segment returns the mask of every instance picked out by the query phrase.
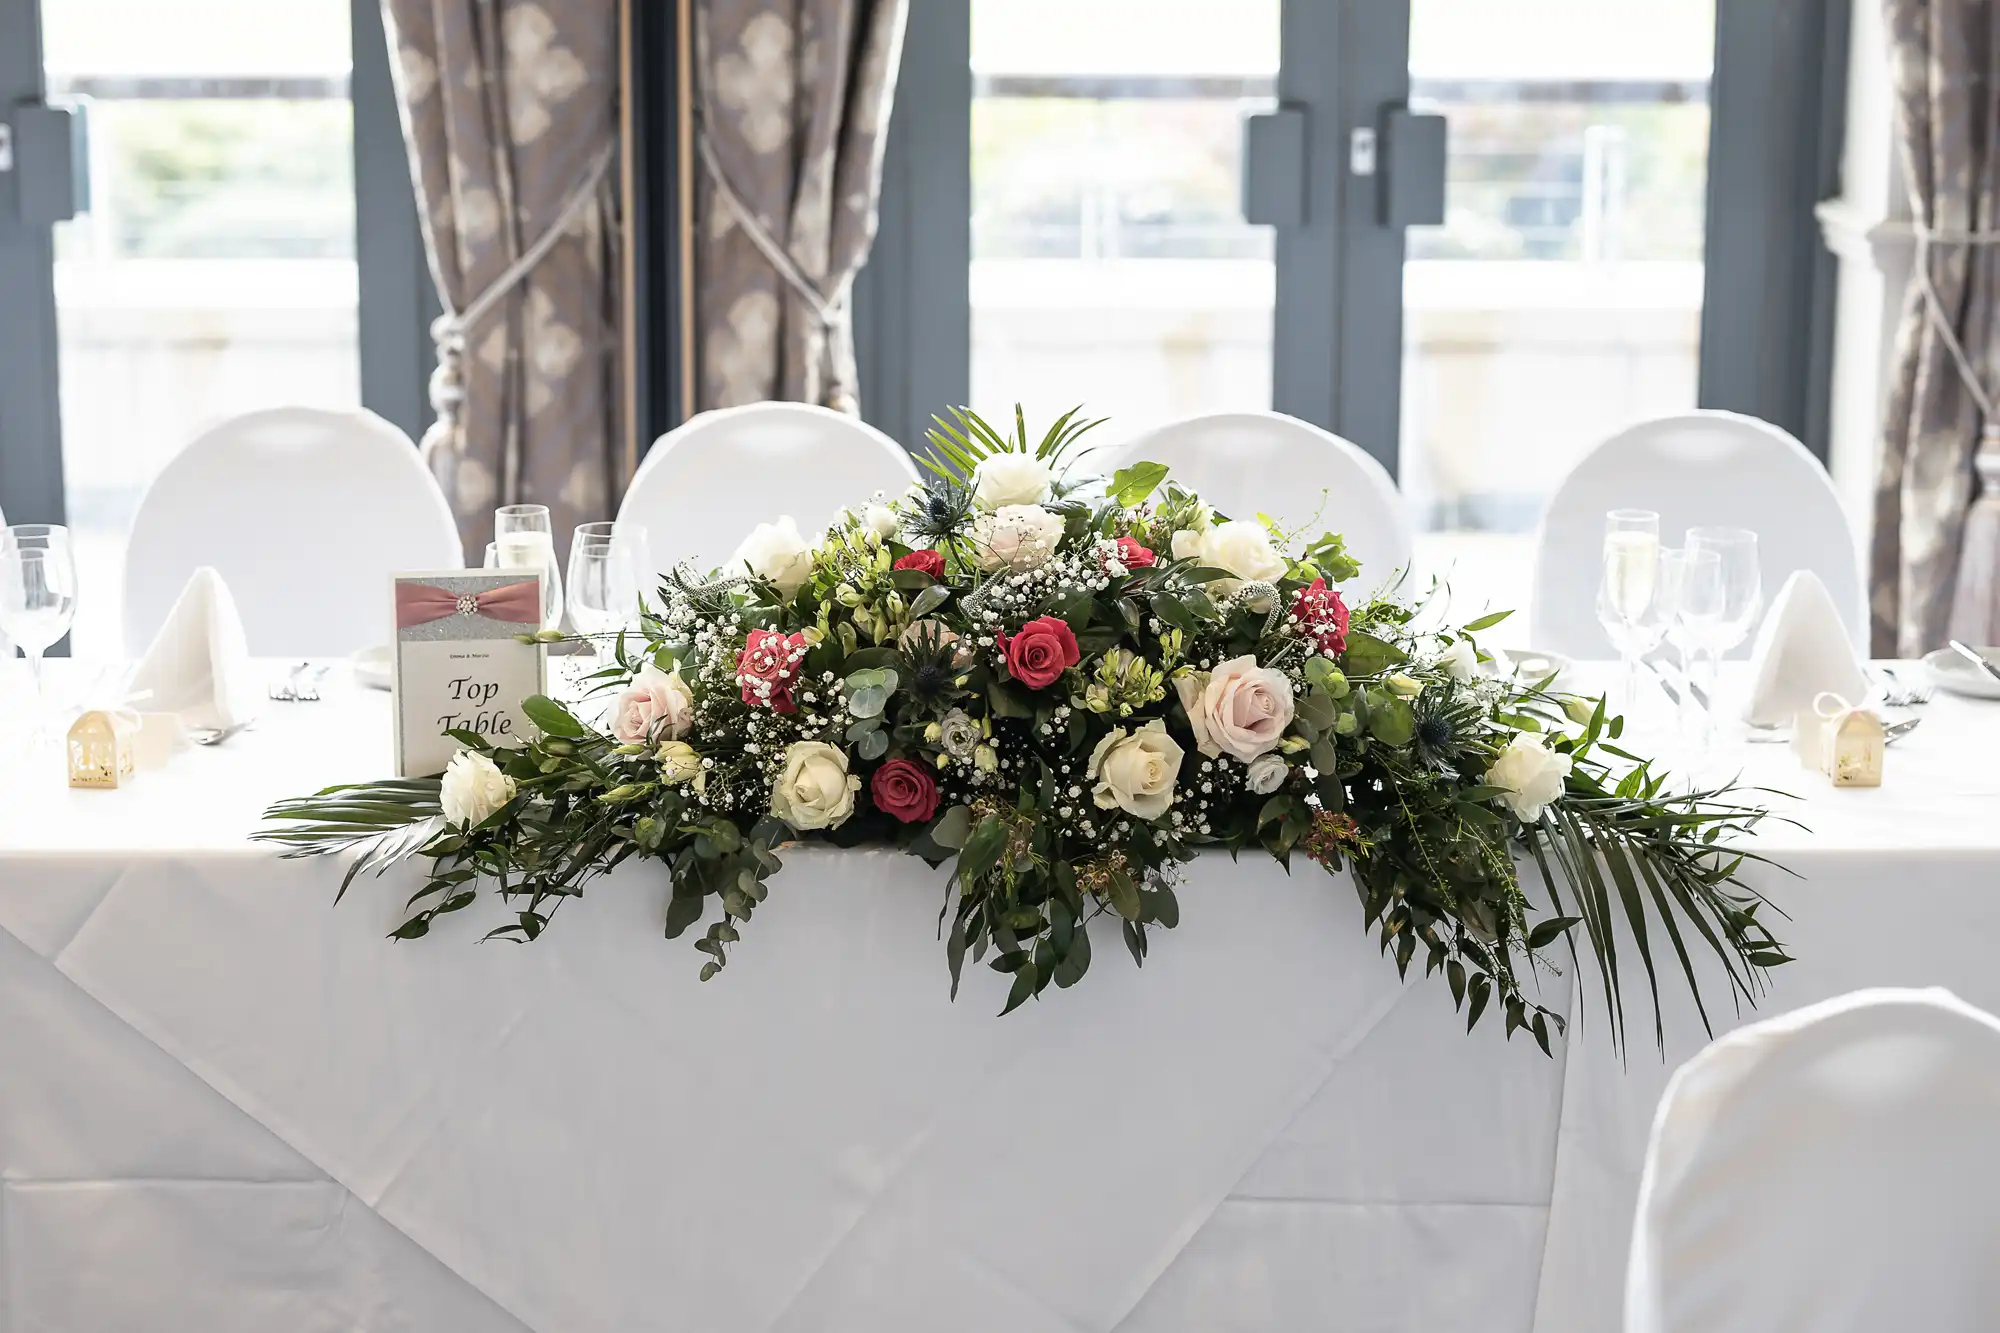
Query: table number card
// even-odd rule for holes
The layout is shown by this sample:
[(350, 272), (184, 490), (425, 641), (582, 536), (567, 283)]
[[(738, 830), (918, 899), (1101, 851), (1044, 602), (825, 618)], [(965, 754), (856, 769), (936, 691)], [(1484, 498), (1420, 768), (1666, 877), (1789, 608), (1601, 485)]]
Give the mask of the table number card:
[(471, 730), (499, 743), (523, 739), (529, 726), (520, 708), (524, 700), (545, 690), (546, 648), (518, 642), (516, 636), (540, 629), (542, 599), (540, 571), (509, 569), (395, 576), (396, 634), (392, 688), (397, 772), (404, 777), (440, 774), (460, 745), (444, 732), (448, 729)]

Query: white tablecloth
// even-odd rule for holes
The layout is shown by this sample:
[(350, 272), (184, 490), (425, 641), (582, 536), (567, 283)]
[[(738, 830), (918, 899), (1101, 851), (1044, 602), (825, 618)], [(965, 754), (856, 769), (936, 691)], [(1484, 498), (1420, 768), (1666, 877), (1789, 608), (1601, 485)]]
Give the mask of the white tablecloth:
[[(1259, 858), (1203, 858), (1182, 891), (1183, 925), (1158, 938), (1143, 973), (1106, 937), (1083, 984), (999, 1021), (1002, 979), (980, 970), (951, 1005), (936, 923), (943, 877), (895, 854), (794, 850), (725, 974), (703, 986), (689, 944), (658, 937), (666, 878), (642, 866), (597, 886), (532, 947), (477, 943), (477, 910), (413, 945), (383, 940), (415, 878), (364, 880), (334, 909), (335, 864), (281, 861), (241, 840), (269, 799), (387, 771), (387, 698), (336, 683), (323, 704), (274, 706), (255, 730), (112, 793), (68, 791), (52, 752), (0, 761), (0, 1206), (0, 1330), (243, 1329), (828, 1330), (1611, 1329), (1645, 1124), (1667, 1072), (1639, 1029), (1627, 1069), (1612, 1056), (1584, 979), (1580, 1030), (1551, 1060), (1492, 1026), (1468, 1038), (1436, 980), (1402, 984), (1363, 934), (1351, 887), (1304, 863), (1292, 877)], [(1774, 1000), (1788, 1006), (1861, 984), (1943, 982), (1983, 1007), (2000, 1008), (1983, 956), (2000, 845), (1981, 756), (2000, 732), (2000, 709), (1946, 700), (1892, 756), (1889, 788), (1830, 793), (1767, 749), (1750, 759), (1797, 791), (1814, 834), (1778, 830), (1764, 844), (1806, 877), (1779, 890), (1800, 959)], [(1699, 1046), (1692, 1015), (1672, 1014), (1670, 1061)], [(1570, 979), (1555, 977), (1544, 998), (1567, 1011)]]

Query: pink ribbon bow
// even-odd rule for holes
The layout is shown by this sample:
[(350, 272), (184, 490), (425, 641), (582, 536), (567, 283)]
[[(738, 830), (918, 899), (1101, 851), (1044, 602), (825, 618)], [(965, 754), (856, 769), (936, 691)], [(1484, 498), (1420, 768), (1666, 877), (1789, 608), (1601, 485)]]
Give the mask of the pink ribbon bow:
[(476, 614), (493, 619), (538, 625), (542, 616), (540, 584), (532, 580), (505, 585), (476, 594), (456, 594), (431, 585), (399, 582), (396, 586), (396, 616), (399, 629), (435, 621), (456, 614)]

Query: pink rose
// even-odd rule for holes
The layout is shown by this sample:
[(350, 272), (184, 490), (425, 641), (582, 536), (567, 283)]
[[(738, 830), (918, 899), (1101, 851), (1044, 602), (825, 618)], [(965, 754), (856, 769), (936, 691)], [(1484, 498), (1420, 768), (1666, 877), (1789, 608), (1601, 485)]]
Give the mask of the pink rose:
[(1176, 678), (1175, 684), (1201, 752), (1212, 757), (1225, 753), (1245, 764), (1277, 747), (1294, 716), (1294, 699), (1291, 681), (1280, 671), (1259, 666), (1253, 656), (1246, 655), (1221, 663), (1213, 673), (1191, 673)]
[(893, 568), (897, 570), (915, 570), (926, 574), (935, 580), (943, 580), (945, 571), (943, 554), (934, 549), (920, 549), (912, 551), (894, 562)]
[(877, 769), (871, 780), (870, 795), (876, 807), (903, 823), (926, 821), (934, 816), (939, 798), (936, 781), (927, 769), (905, 758), (894, 758)]
[(774, 712), (789, 713), (797, 711), (790, 691), (808, 649), (803, 634), (785, 635), (772, 630), (750, 630), (737, 662), (737, 676), (743, 703), (753, 706), (769, 706)]
[(681, 739), (692, 727), (694, 702), (691, 690), (681, 677), (678, 667), (671, 673), (663, 672), (651, 662), (646, 662), (634, 679), (619, 695), (614, 705), (612, 731), (619, 741), (629, 744), (666, 739)]

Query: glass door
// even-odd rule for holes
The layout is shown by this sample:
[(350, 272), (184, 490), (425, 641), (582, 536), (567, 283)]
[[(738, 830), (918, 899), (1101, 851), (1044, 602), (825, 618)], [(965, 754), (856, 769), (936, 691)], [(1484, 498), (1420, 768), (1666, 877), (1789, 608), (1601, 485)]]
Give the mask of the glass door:
[(1104, 445), (1167, 421), (1208, 412), (1270, 408), (1272, 400), (1274, 262), (1272, 228), (1245, 223), (1239, 203), (1244, 115), (1272, 104), (1279, 64), (1280, 0), (974, 0), (971, 12), (972, 113), (971, 130), (972, 240), (969, 285), (971, 404), (984, 414), (1006, 413), (1019, 398), (1034, 424), (1079, 404), (1110, 420), (1098, 442)]
[[(1532, 534), (1548, 495), (1585, 450), (1628, 423), (1697, 406), (1711, 82), (1716, 24), (1712, 0), (1411, 0), (1409, 63), (1411, 107), (1446, 115), (1449, 124), (1444, 226), (1409, 229), (1404, 272), (1399, 481), (1419, 531), (1419, 568), (1449, 576), (1460, 604), (1517, 605), (1529, 585)], [(1516, 616), (1511, 633), (1526, 633), (1526, 616)]]

